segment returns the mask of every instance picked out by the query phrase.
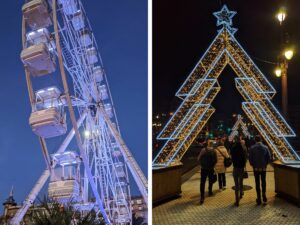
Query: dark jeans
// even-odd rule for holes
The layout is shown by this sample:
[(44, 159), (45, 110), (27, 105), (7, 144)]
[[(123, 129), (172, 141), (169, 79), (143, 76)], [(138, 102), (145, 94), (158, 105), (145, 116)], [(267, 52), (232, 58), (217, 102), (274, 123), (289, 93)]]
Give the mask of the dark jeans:
[(203, 198), (204, 200), (205, 185), (207, 177), (208, 177), (209, 183), (209, 188), (208, 186), (209, 192), (210, 193), (212, 193), (212, 188), (213, 184), (212, 182), (214, 171), (214, 169), (201, 169), (201, 173), (200, 186), (200, 192), (201, 198)]
[(218, 176), (219, 189), (221, 189), (226, 186), (226, 178), (225, 173), (219, 173)]
[(235, 186), (235, 191), (236, 201), (239, 201), (239, 194), (242, 195), (243, 191), (243, 180), (244, 168), (233, 168), (233, 174)]
[[(262, 190), (262, 195), (265, 196), (266, 190), (266, 171), (254, 171), (255, 181), (256, 185), (257, 199), (260, 200), (261, 200), (261, 188)], [(260, 184), (260, 180), (261, 182), (261, 187)]]

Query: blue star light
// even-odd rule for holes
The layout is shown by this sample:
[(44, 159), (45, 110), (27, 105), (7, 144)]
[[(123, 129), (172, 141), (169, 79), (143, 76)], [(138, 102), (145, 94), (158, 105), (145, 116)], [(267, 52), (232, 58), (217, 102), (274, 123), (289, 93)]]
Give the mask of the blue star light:
[(220, 11), (216, 12), (213, 13), (213, 14), (217, 19), (217, 26), (223, 25), (229, 27), (232, 25), (232, 19), (237, 12), (233, 11), (229, 11), (229, 10), (225, 4)]

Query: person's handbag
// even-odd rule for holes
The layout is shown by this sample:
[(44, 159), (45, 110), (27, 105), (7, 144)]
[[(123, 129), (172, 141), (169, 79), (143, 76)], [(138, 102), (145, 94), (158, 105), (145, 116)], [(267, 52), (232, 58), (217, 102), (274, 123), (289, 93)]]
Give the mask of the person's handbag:
[(229, 156), (228, 158), (224, 158), (224, 166), (227, 168), (231, 166), (232, 164), (232, 160)]
[(232, 165), (232, 161), (231, 157), (225, 157), (223, 153), (218, 149), (217, 150), (224, 158), (224, 166), (227, 168), (231, 166)]
[(217, 176), (216, 172), (214, 172), (212, 178), (212, 183), (215, 183), (217, 180)]

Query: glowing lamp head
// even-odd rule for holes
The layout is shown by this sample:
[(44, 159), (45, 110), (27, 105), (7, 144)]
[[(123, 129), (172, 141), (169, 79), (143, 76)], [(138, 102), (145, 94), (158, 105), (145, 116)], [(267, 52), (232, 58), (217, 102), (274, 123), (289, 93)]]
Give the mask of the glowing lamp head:
[(284, 55), (287, 60), (291, 60), (294, 54), (294, 51), (292, 49), (288, 49), (284, 51)]
[(287, 15), (286, 13), (286, 9), (285, 8), (281, 8), (277, 14), (276, 16), (280, 24), (282, 24), (282, 23), (285, 19)]
[(286, 14), (284, 12), (280, 12), (277, 14), (277, 18), (280, 23), (280, 24), (285, 20)]
[(275, 73), (276, 77), (281, 77), (282, 71), (279, 67), (275, 69)]

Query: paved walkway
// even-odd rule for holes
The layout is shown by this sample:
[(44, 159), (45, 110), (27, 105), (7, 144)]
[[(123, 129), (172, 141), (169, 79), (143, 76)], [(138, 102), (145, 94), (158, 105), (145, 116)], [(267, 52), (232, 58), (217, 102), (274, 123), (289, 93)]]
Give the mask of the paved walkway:
[(255, 200), (256, 198), (255, 186), (253, 173), (249, 171), (249, 178), (244, 180), (244, 185), (252, 186), (252, 189), (246, 191), (244, 196), (240, 203), (240, 207), (235, 207), (234, 204), (233, 178), (231, 173), (226, 173), (227, 183), (227, 188), (225, 191), (219, 192), (217, 183), (215, 183), (213, 188), (214, 196), (212, 197), (206, 197), (203, 205), (199, 205), (199, 179), (200, 175), (199, 170), (187, 181), (182, 186), (182, 197), (171, 201), (156, 207), (153, 210), (153, 224), (162, 225), (174, 225), (178, 224), (183, 225), (237, 225), (245, 224), (262, 225), (300, 225), (300, 208), (279, 198), (275, 197), (274, 184), (274, 174), (271, 168), (267, 174), (267, 192), (268, 204), (266, 205), (256, 206)]

